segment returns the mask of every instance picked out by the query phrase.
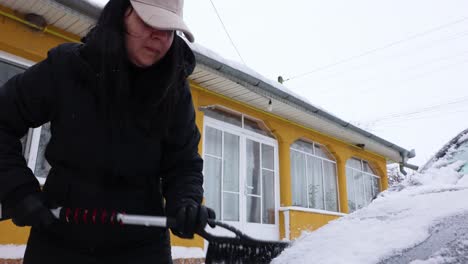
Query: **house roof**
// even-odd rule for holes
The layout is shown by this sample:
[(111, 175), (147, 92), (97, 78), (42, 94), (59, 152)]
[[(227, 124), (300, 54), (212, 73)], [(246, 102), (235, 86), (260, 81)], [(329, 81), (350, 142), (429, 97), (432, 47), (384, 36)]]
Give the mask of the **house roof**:
[[(352, 145), (365, 144), (365, 149), (387, 158), (389, 162), (395, 162), (406, 163), (407, 159), (415, 156), (414, 151), (409, 151), (404, 148), (390, 142), (351, 124), (324, 110), (314, 105), (304, 98), (289, 90), (281, 84), (270, 80), (245, 66), (235, 62), (227, 60), (213, 52), (197, 44), (191, 44), (197, 60), (197, 66), (190, 79), (204, 88), (213, 92), (267, 112), (268, 103), (271, 99), (273, 105), (272, 114), (300, 125), (330, 136)], [(0, 0), (0, 4), (21, 13), (33, 13), (43, 16), (48, 23), (66, 31), (82, 37), (95, 23), (102, 8), (90, 0)]]

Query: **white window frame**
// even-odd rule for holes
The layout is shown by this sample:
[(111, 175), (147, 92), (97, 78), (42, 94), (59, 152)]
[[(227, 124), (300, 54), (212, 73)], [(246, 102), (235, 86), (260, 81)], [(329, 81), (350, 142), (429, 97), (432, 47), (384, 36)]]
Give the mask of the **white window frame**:
[[(239, 151), (240, 155), (239, 160), (239, 222), (235, 221), (225, 221), (232, 223), (238, 223), (245, 226), (245, 225), (266, 227), (270, 227), (277, 232), (279, 231), (279, 168), (278, 145), (277, 140), (273, 138), (259, 134), (249, 130), (206, 116), (204, 116), (203, 132), (203, 143), (204, 145), (202, 153), (203, 157), (205, 157), (206, 143), (206, 135), (205, 130), (209, 127), (222, 131), (224, 136), (224, 132), (239, 136)], [(245, 174), (246, 166), (245, 162), (246, 158), (246, 140), (249, 139), (259, 143), (271, 146), (274, 148), (274, 168), (275, 200), (274, 204), (275, 214), (275, 224), (251, 223), (247, 222), (246, 207), (247, 196), (245, 193), (246, 188), (245, 179)], [(221, 190), (221, 214), (223, 214), (223, 187)], [(263, 199), (261, 202), (261, 208), (260, 221), (263, 221)], [(260, 174), (260, 186), (262, 186), (263, 177)], [(222, 164), (222, 169), (224, 168), (224, 164)], [(241, 118), (245, 118), (243, 114)], [(221, 187), (223, 184), (221, 179)], [(222, 219), (222, 215), (218, 218)], [(244, 229), (242, 225), (240, 229)], [(207, 155), (211, 157), (213, 155)], [(262, 194), (262, 200), (264, 195)], [(277, 235), (279, 238), (279, 233)]]
[[(290, 151), (295, 151), (300, 153), (306, 155), (305, 163), (306, 179), (306, 189), (309, 184), (308, 182), (309, 180), (307, 176), (307, 172), (308, 164), (307, 156), (313, 157), (321, 160), (322, 175), (322, 183), (323, 203), (325, 208), (323, 209), (314, 208), (310, 207), (310, 202), (307, 198), (307, 208), (311, 209), (315, 209), (328, 212), (336, 212), (332, 211), (326, 210), (325, 192), (325, 186), (323, 183), (325, 182), (324, 161), (330, 162), (334, 164), (335, 170), (336, 193), (337, 205), (337, 212), (341, 211), (339, 187), (338, 176), (338, 170), (336, 160), (326, 159), (326, 158), (315, 155), (315, 145), (317, 145), (329, 152), (327, 148), (322, 144), (314, 142), (310, 142), (305, 140), (300, 139), (296, 141), (302, 141), (311, 144), (313, 149), (314, 154), (309, 153), (295, 148), (291, 144)], [(306, 193), (308, 194), (308, 190)], [(292, 185), (291, 190), (292, 192)], [(292, 172), (291, 175), (292, 178)], [(299, 207), (301, 206), (296, 206)]]

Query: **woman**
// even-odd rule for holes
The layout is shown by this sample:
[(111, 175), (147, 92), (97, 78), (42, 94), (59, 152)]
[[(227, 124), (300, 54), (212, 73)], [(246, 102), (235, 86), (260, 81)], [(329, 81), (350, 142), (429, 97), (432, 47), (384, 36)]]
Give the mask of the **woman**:
[[(74, 208), (103, 208), (122, 211), (130, 214), (167, 215), (176, 219), (177, 226), (171, 229), (173, 233), (183, 238), (192, 238), (195, 231), (205, 227), (208, 218), (214, 218), (214, 211), (201, 205), (203, 193), (202, 161), (197, 151), (200, 135), (195, 123), (195, 114), (187, 79), (195, 67), (194, 55), (188, 46), (175, 32), (183, 32), (188, 40), (193, 41), (193, 37), (182, 19), (183, 0), (109, 0), (96, 25), (84, 39), (85, 44), (64, 44), (49, 51), (48, 58), (9, 80), (0, 90), (0, 197), (5, 215), (19, 226), (32, 226), (23, 263), (171, 263), (169, 236), (165, 229), (133, 226), (79, 224), (68, 224), (57, 222), (49, 211), (51, 207), (60, 206)], [(52, 136), (46, 150), (46, 157), (52, 168), (42, 191), (21, 154), (20, 139), (30, 127), (37, 127), (50, 121)]]

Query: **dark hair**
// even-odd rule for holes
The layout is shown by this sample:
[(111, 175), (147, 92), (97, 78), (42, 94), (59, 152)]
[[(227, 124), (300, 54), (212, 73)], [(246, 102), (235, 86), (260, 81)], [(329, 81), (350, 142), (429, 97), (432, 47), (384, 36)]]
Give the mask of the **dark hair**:
[(162, 134), (167, 135), (172, 114), (181, 89), (185, 81), (184, 70), (182, 40), (176, 35), (172, 45), (168, 52), (161, 61), (147, 69), (137, 71), (139, 76), (143, 76), (147, 83), (132, 79), (131, 73), (135, 73), (136, 66), (132, 66), (128, 59), (125, 41), (126, 30), (124, 20), (126, 12), (131, 5), (129, 0), (110, 0), (103, 10), (95, 27), (90, 30), (83, 40), (85, 44), (82, 49), (85, 56), (95, 67), (98, 74), (98, 83), (96, 93), (97, 104), (105, 122), (109, 122), (109, 128), (115, 127), (116, 122), (121, 126), (134, 121), (148, 135)]

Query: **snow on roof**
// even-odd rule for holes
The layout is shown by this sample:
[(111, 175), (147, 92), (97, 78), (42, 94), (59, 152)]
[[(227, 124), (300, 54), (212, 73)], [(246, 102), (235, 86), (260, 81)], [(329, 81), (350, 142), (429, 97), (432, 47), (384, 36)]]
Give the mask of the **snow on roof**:
[(401, 184), (381, 193), (369, 206), (332, 222), (325, 226), (311, 233), (305, 233), (280, 255), (273, 263), (309, 263), (310, 259), (317, 263), (327, 264), (336, 263), (358, 264), (376, 263), (420, 244), (431, 236), (430, 232), (433, 227), (447, 217), (456, 216), (464, 212), (468, 213), (468, 204), (466, 200), (468, 196), (468, 174), (464, 175), (457, 171), (460, 164), (452, 163), (444, 167), (431, 167), (424, 173), (417, 173), (409, 177)]
[(215, 52), (197, 43), (191, 43), (187, 42), (188, 45), (196, 52), (227, 66), (244, 73), (272, 86), (277, 89), (282, 91), (312, 106), (330, 114), (329, 112), (322, 108), (312, 104), (307, 98), (292, 91), (282, 84), (267, 78), (249, 67), (238, 62), (227, 59)]

